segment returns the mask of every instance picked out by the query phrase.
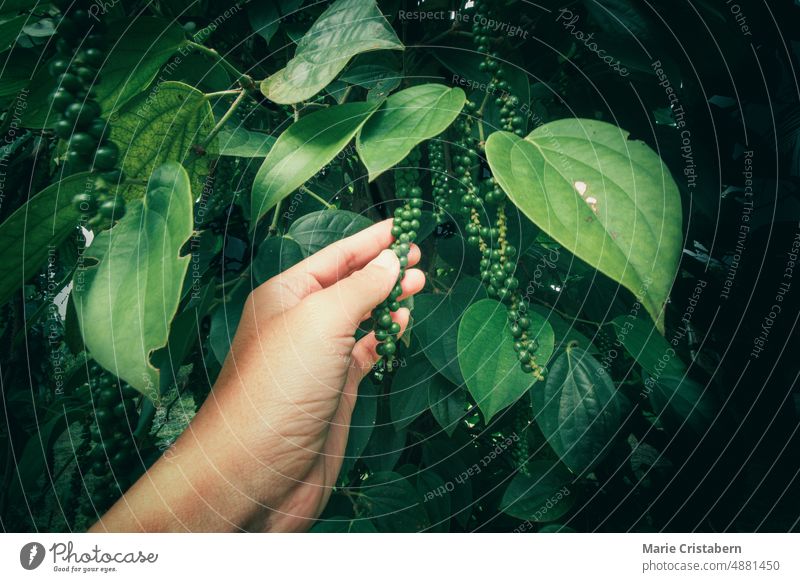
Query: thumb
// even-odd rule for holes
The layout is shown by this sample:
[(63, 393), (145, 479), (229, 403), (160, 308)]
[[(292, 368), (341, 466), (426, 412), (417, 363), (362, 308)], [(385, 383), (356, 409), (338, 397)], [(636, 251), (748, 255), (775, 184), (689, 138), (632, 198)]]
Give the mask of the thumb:
[(326, 289), (313, 294), (310, 298), (314, 301), (319, 301), (327, 319), (337, 328), (345, 326), (354, 332), (363, 316), (387, 298), (397, 282), (400, 271), (399, 261), (393, 250), (382, 250), (378, 256), (360, 270)]

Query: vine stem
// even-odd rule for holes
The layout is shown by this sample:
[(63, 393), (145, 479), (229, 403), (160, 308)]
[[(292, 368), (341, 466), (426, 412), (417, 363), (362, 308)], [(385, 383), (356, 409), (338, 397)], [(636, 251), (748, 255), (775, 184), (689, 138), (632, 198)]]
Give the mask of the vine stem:
[(205, 100), (209, 100), (218, 97), (229, 95), (239, 94), (241, 91), (241, 89), (232, 89), (228, 90), (206, 93), (203, 97)]
[(306, 187), (302, 186), (298, 189), (302, 192), (309, 195), (323, 205), (329, 210), (335, 208), (335, 206), (331, 204), (315, 193)]
[(482, 102), (480, 107), (477, 111), (476, 113), (476, 117), (482, 117), (490, 96), (490, 93), (487, 91)]
[(277, 233), (278, 227), (277, 229), (283, 202), (283, 198), (277, 202), (275, 207), (273, 217), (270, 225), (267, 233), (271, 236)]
[(566, 319), (594, 326), (595, 327), (602, 327), (602, 325), (592, 321), (569, 315), (562, 311), (556, 308), (541, 300), (537, 300), (537, 302), (544, 306)]
[(200, 145), (201, 149), (206, 149), (211, 142), (222, 129), (241, 104), (246, 94), (245, 90), (240, 90), (236, 98), (229, 108), (216, 124)]
[(192, 41), (187, 41), (187, 46), (197, 51), (205, 54), (217, 61), (234, 76), (236, 77), (237, 82), (241, 84), (245, 89), (250, 90), (255, 88), (255, 84), (252, 78), (248, 75), (240, 71), (220, 54), (217, 50), (207, 47), (199, 43)]

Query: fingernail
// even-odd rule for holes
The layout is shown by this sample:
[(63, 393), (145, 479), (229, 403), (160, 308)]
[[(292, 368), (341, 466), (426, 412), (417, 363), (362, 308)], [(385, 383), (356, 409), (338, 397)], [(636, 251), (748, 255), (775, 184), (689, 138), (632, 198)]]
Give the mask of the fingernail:
[(373, 264), (382, 268), (388, 269), (392, 269), (399, 262), (395, 254), (392, 250), (387, 249), (383, 251), (373, 260)]

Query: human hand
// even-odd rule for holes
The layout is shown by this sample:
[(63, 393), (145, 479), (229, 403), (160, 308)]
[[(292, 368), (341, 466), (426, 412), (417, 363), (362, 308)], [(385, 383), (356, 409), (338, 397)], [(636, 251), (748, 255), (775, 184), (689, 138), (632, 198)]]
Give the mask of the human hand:
[[(255, 289), (248, 298), (228, 356), (210, 396), (169, 454), (160, 459), (92, 529), (96, 530), (297, 531), (308, 529), (324, 508), (341, 467), (359, 382), (378, 360), (374, 332), (356, 342), (354, 336), (359, 323), (388, 295), (398, 279), (400, 264), (393, 251), (386, 250), (392, 240), (390, 219), (326, 248)], [(422, 271), (409, 267), (401, 284), (404, 298), (421, 290), (425, 281)], [(402, 308), (393, 315), (403, 331), (409, 320), (409, 310)], [(410, 267), (420, 260), (419, 248), (413, 245), (408, 258)]]

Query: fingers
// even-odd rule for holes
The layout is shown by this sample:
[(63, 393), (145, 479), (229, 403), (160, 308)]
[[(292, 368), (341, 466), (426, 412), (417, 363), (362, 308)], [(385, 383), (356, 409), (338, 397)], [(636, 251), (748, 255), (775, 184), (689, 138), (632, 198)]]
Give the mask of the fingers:
[[(391, 234), (393, 219), (387, 219), (353, 235), (328, 246), (286, 271), (284, 275), (291, 277), (304, 277), (308, 275), (312, 276), (322, 289), (327, 287), (346, 277), (355, 271), (362, 268), (393, 242), (394, 238)], [(409, 255), (409, 266), (416, 264), (420, 258), (420, 250), (416, 245), (412, 245)]]
[(405, 275), (401, 282), (402, 294), (397, 300), (399, 301), (407, 298), (417, 293), (423, 289), (426, 281), (424, 272), (418, 269), (406, 269)]
[[(425, 273), (417, 269), (408, 269), (405, 273), (405, 275), (401, 281), (402, 294), (396, 300), (401, 301), (417, 293), (423, 289), (425, 284)], [(360, 322), (364, 321), (371, 317), (372, 313), (372, 308), (361, 315)]]
[(393, 251), (386, 249), (363, 268), (327, 288), (315, 293), (305, 301), (313, 302), (313, 310), (323, 318), (322, 323), (331, 334), (349, 335), (355, 332), (362, 315), (386, 299), (396, 283), (400, 270), (399, 260)]
[[(376, 364), (380, 357), (376, 352), (376, 348), (378, 343), (373, 332), (371, 332), (356, 343), (352, 353), (352, 362), (351, 375), (357, 384), (372, 368)], [(401, 330), (399, 336), (402, 336), (408, 325), (410, 318), (410, 311), (406, 308), (402, 308), (392, 314), (392, 318), (400, 325)]]
[[(327, 247), (268, 281), (255, 290), (254, 297), (258, 301), (260, 319), (267, 320), (277, 316), (300, 303), (304, 298), (333, 284), (363, 267), (391, 244), (393, 238), (391, 234), (392, 219), (388, 219), (371, 227)], [(414, 266), (420, 261), (421, 253), (417, 245), (412, 244), (408, 256), (408, 267)]]

